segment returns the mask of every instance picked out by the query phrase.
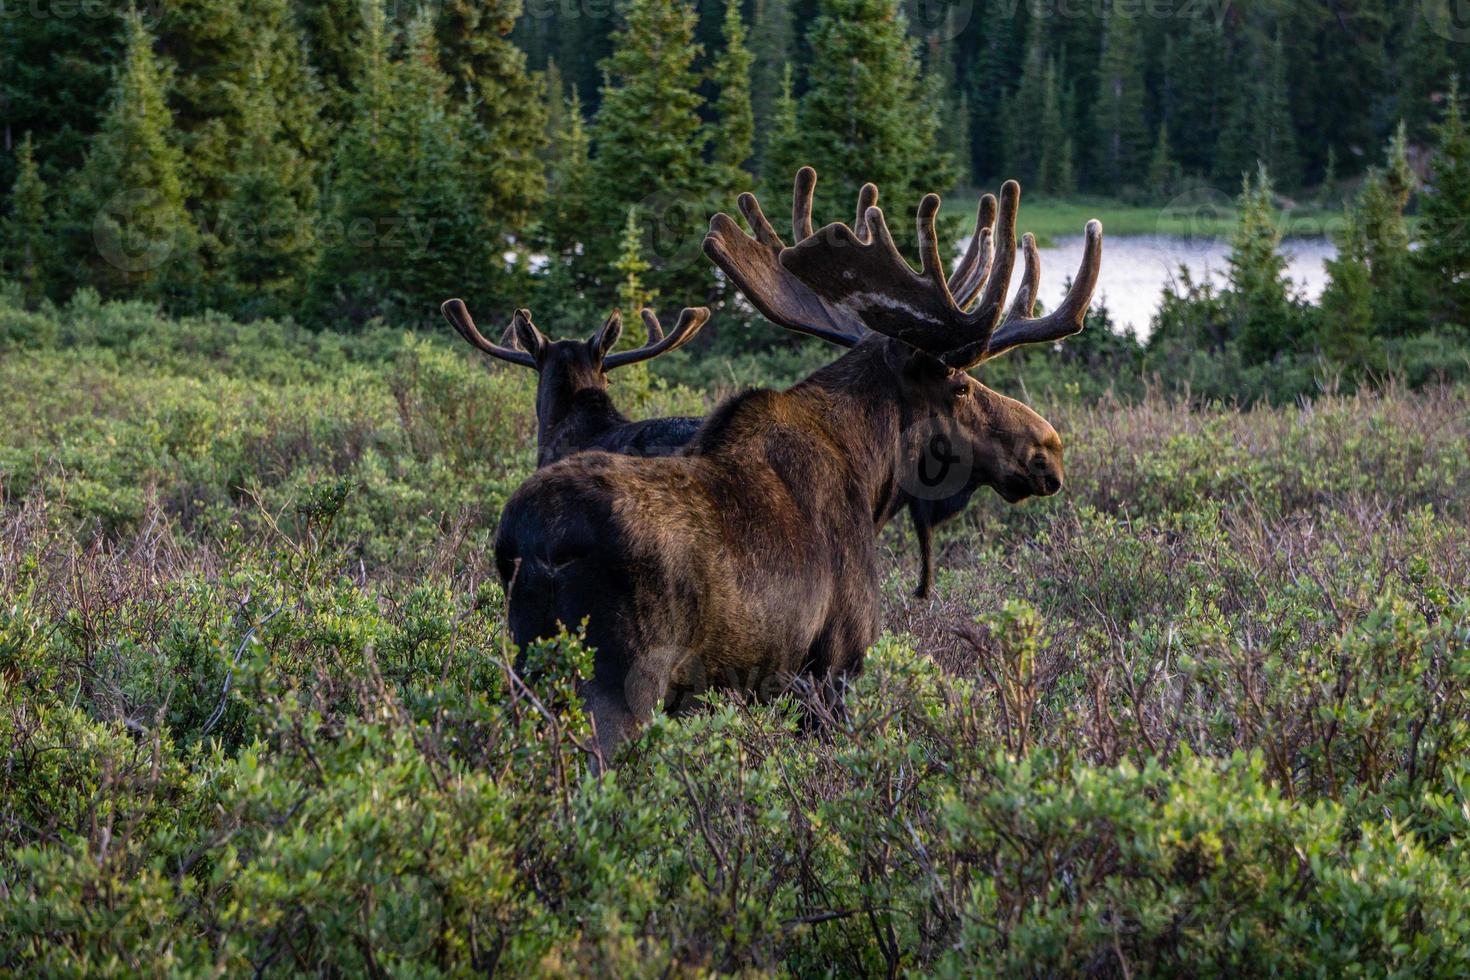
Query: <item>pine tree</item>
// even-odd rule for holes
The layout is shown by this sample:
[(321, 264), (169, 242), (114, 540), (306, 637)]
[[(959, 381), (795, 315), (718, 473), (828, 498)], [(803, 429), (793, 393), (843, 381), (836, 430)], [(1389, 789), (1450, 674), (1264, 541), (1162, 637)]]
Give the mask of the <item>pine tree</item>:
[(1349, 211), (1344, 230), (1337, 240), (1338, 254), (1324, 264), (1329, 278), (1321, 298), (1318, 314), (1317, 347), (1321, 356), (1339, 370), (1353, 378), (1378, 365), (1381, 346), (1372, 340), (1375, 321), (1371, 276), (1362, 245), (1364, 237)]
[(741, 17), (739, 0), (726, 0), (723, 34), (724, 48), (716, 59), (711, 78), (719, 89), (715, 105), (716, 121), (713, 134), (713, 163), (723, 171), (719, 179), (723, 187), (736, 191), (748, 189), (749, 178), (744, 168), (753, 153), (754, 125), (750, 86), (750, 73), (753, 57), (745, 45), (745, 27)]
[(360, 61), (363, 41), (364, 15), (362, 0), (313, 0), (313, 2), (296, 4), (297, 18), (303, 34), (308, 62), (322, 87), (323, 116), (331, 128), (335, 129), (347, 123), (352, 110), (354, 81), (360, 76), (362, 69)]
[(85, 158), (88, 142), (100, 125), (124, 46), (119, 16), (110, 8), (122, 9), (123, 5), (80, 5), (13, 3), (0, 8), (0, 115), (0, 188), (9, 188), (16, 180), (19, 158), (12, 155), (21, 134), (30, 132), (42, 178), (58, 189), (64, 176), (78, 169)]
[(1102, 188), (1115, 193), (1136, 180), (1145, 162), (1148, 149), (1148, 137), (1144, 119), (1144, 90), (1141, 70), (1140, 29), (1135, 12), (1127, 4), (1115, 3), (1107, 12), (1094, 115), (1098, 138), (1093, 170), (1096, 180)]
[(243, 92), (241, 148), (227, 182), (227, 195), (222, 208), (219, 233), (224, 245), (224, 263), (237, 314), (277, 315), (290, 312), (287, 299), (305, 287), (314, 252), (315, 184), (298, 150), (283, 138), (274, 101), (258, 67), (260, 83)]
[[(1227, 53), (1224, 34), (1214, 19), (1203, 17), (1187, 18), (1180, 35), (1168, 38), (1164, 58), (1164, 81), (1159, 101), (1160, 115), (1171, 123), (1174, 156), (1184, 171), (1197, 175), (1210, 175), (1214, 170), (1215, 149), (1223, 121), (1221, 92)], [(1241, 172), (1236, 170), (1229, 178), (1232, 183), (1238, 180)]]
[(1232, 73), (1243, 81), (1232, 89), (1216, 153), (1215, 176), (1222, 181), (1237, 179), (1263, 165), (1285, 187), (1295, 187), (1301, 174), (1286, 76), (1286, 62), (1280, 30), (1269, 44), (1261, 39), (1259, 31), (1252, 31), (1241, 63)]
[(20, 283), (24, 302), (31, 308), (44, 299), (51, 256), (51, 240), (46, 202), (47, 191), (35, 159), (31, 134), (27, 131), (17, 150), (17, 176), (10, 194), (10, 213), (0, 225), (0, 269)]
[(1166, 124), (1160, 124), (1147, 172), (1146, 183), (1148, 192), (1158, 198), (1167, 198), (1174, 190), (1177, 172), (1177, 168), (1173, 161)]
[[(912, 214), (922, 193), (947, 190), (953, 182), (952, 160), (938, 146), (938, 121), (924, 92), (914, 45), (906, 33), (897, 0), (821, 0), (807, 37), (813, 57), (809, 72), (811, 86), (800, 101), (799, 120), (808, 160), (823, 178), (817, 187), (817, 214), (847, 213), (862, 182), (874, 181), (889, 202), (889, 214)], [(907, 243), (913, 236), (912, 221), (895, 220), (889, 224), (897, 239)]]
[(69, 264), (80, 270), (81, 279), (108, 296), (139, 292), (183, 303), (194, 297), (180, 295), (180, 290), (194, 286), (197, 273), (197, 232), (185, 205), (184, 162), (168, 106), (169, 74), (153, 54), (153, 38), (136, 10), (124, 16), (126, 35), (124, 61), (100, 129), (92, 142), (73, 199), (69, 239)]
[(1340, 252), (1352, 257), (1366, 268), (1371, 290), (1371, 303), (1374, 332), (1383, 335), (1403, 335), (1416, 329), (1420, 321), (1419, 298), (1413, 273), (1409, 231), (1403, 215), (1412, 190), (1413, 174), (1408, 164), (1405, 130), (1401, 123), (1390, 143), (1386, 168), (1372, 168), (1348, 210), (1348, 231), (1339, 242)]
[(169, 99), (184, 156), (184, 176), (188, 204), (200, 222), (207, 262), (215, 264), (221, 246), (215, 234), (237, 159), (244, 148), (244, 112), (252, 99), (269, 98), (279, 129), (279, 139), (292, 147), (301, 166), (312, 169), (328, 150), (322, 125), (323, 92), (307, 62), (289, 0), (173, 0), (162, 8), (158, 39), (162, 50), (169, 52), (177, 68)]
[[(619, 307), (625, 319), (625, 338), (633, 348), (647, 340), (636, 336), (641, 327), (640, 309), (651, 306), (657, 293), (645, 288), (644, 277), (652, 267), (642, 254), (643, 234), (636, 207), (629, 207), (619, 246), (619, 255), (614, 267), (620, 276), (617, 294)], [(639, 322), (639, 328), (633, 325), (635, 320)], [(636, 335), (630, 338), (626, 336), (630, 333)]]
[(335, 323), (363, 323), (375, 316), (395, 316), (432, 323), (431, 311), (451, 292), (484, 293), (498, 285), (494, 263), (505, 239), (505, 229), (491, 224), (476, 180), (475, 157), (485, 136), (465, 107), (452, 105), (448, 97), (449, 79), (438, 69), (432, 25), (424, 15), (412, 23), (402, 58), (391, 58), (393, 40), (381, 5), (369, 5), (352, 117), (338, 145), (324, 228), (328, 235), (314, 282), (311, 309), (318, 319)]
[(477, 151), (476, 177), (487, 207), (512, 227), (525, 223), (542, 201), (545, 190), (541, 154), (545, 144), (545, 97), (542, 77), (527, 72), (525, 54), (507, 37), (522, 12), (522, 0), (443, 0), (435, 22), (440, 64), (452, 83), (449, 90), (453, 104), (468, 106), (482, 131), (484, 141)]
[(793, 71), (788, 63), (783, 75), (781, 93), (773, 107), (767, 142), (764, 176), (765, 199), (769, 201), (782, 201), (790, 194), (794, 176), (804, 163), (804, 150), (798, 123), (798, 104), (793, 92)]
[(567, 99), (566, 87), (558, 64), (555, 59), (550, 59), (543, 74), (545, 132), (543, 156), (548, 162), (553, 164), (560, 154), (563, 135), (568, 125), (568, 120), (566, 115)]
[[(714, 180), (703, 160), (701, 76), (693, 67), (703, 48), (692, 41), (698, 16), (683, 0), (631, 0), (624, 12), (624, 24), (613, 36), (614, 51), (603, 63), (606, 80), (594, 128), (596, 220), (598, 227), (617, 227), (630, 205), (652, 202), (638, 216), (658, 228), (657, 244), (669, 250), (650, 279), (669, 295), (703, 287), (711, 278), (697, 248), (714, 198)], [(588, 256), (599, 270), (610, 270), (616, 259), (616, 241), (603, 234), (588, 242)]]
[(1297, 151), (1294, 123), (1286, 75), (1287, 68), (1281, 29), (1278, 27), (1266, 57), (1266, 70), (1263, 76), (1262, 99), (1257, 109), (1257, 134), (1258, 156), (1281, 187), (1295, 188), (1300, 180), (1300, 162)]
[(1039, 140), (1041, 151), (1037, 189), (1046, 194), (1066, 195), (1075, 191), (1071, 157), (1072, 143), (1065, 122), (1058, 70), (1054, 59), (1048, 59), (1044, 81)]
[(1234, 334), (1243, 358), (1250, 364), (1268, 361), (1295, 346), (1300, 339), (1299, 316), (1289, 296), (1290, 283), (1284, 274), (1286, 262), (1279, 252), (1281, 237), (1272, 200), (1272, 188), (1266, 169), (1260, 168), (1254, 182), (1248, 174), (1242, 182), (1239, 223), (1231, 239), (1231, 251), (1227, 260), (1229, 268), (1229, 294), (1234, 306)]
[[(1049, 69), (1054, 69), (1054, 63), (1047, 58), (1044, 35), (1044, 17), (1039, 2), (1033, 2), (1022, 72), (1016, 91), (1004, 101), (1001, 116), (1001, 133), (1005, 174), (1020, 181), (1023, 187), (1045, 183), (1043, 161), (1048, 149), (1044, 138), (1036, 129), (1039, 120), (1044, 131), (1049, 124), (1047, 98), (1057, 98), (1059, 94), (1048, 90)], [(1054, 117), (1051, 121), (1061, 131), (1060, 103), (1058, 98), (1053, 107)], [(1053, 146), (1060, 149), (1060, 141)]]
[(1414, 256), (1429, 303), (1429, 312), (1432, 322), (1466, 330), (1470, 323), (1470, 136), (1467, 131), (1457, 86), (1452, 82), (1443, 118), (1435, 128), (1436, 144), (1429, 185), (1420, 202), (1419, 248)]
[(783, 92), (783, 82), (791, 66), (794, 54), (794, 28), (789, 0), (755, 0), (750, 39), (750, 47), (755, 59), (751, 68), (750, 97), (756, 137), (756, 167), (762, 179), (771, 177), (767, 167), (767, 151), (778, 104)]
[(589, 140), (585, 126), (581, 101), (574, 89), (564, 111), (564, 124), (553, 165), (546, 218), (544, 224), (549, 244), (564, 262), (571, 262), (577, 249), (596, 230), (591, 225), (591, 167), (589, 159)]

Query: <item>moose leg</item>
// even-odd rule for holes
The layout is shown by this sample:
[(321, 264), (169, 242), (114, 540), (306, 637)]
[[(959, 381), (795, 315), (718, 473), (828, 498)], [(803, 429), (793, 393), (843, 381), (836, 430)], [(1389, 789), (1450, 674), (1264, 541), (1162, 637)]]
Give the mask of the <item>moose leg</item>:
[(916, 598), (927, 599), (932, 591), (933, 577), (932, 552), (932, 526), (922, 503), (916, 500), (910, 503), (909, 509), (920, 554), (921, 569), (919, 582), (913, 594)]

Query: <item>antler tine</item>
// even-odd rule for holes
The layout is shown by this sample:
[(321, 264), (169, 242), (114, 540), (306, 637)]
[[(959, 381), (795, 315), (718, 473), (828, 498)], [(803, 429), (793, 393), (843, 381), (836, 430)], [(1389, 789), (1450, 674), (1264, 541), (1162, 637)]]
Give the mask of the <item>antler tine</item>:
[[(844, 347), (853, 347), (867, 332), (859, 319), (851, 312), (827, 303), (784, 269), (778, 259), (785, 245), (764, 214), (755, 195), (746, 192), (737, 197), (738, 206), (753, 232), (747, 235), (733, 218), (721, 212), (713, 216), (702, 249), (761, 314), (779, 326), (814, 336)], [(811, 236), (811, 201), (816, 179), (815, 171), (808, 167), (796, 173), (793, 191), (793, 232), (801, 239)], [(869, 185), (859, 193), (859, 214), (864, 214), (877, 197), (877, 190)]]
[[(939, 204), (937, 196), (927, 194), (916, 213), (922, 267), (916, 273), (897, 251), (880, 208), (870, 206), (864, 214), (871, 238), (862, 242), (854, 231), (841, 223), (830, 225), (780, 253), (781, 266), (829, 307), (847, 312), (871, 330), (929, 354), (951, 368), (966, 369), (1012, 346), (1065, 336), (1080, 329), (1100, 269), (1101, 228), (1090, 222), (1083, 264), (1067, 298), (1055, 313), (1035, 320), (1030, 317), (1038, 291), (1040, 264), (1034, 235), (1024, 238), (1024, 280), (1004, 326), (999, 328), (1017, 255), (1015, 230), (1020, 191), (1017, 182), (1007, 180), (1001, 192), (994, 236), (994, 257), (975, 311), (966, 313), (947, 286), (935, 225)], [(976, 248), (977, 257), (987, 229), (981, 229)]]
[[(441, 306), (441, 311), (450, 324), (469, 343), (490, 355), (509, 362), (533, 369), (538, 368), (535, 359), (527, 352), (500, 345), (489, 341), (480, 334), (473, 321), (465, 304), (461, 299), (454, 298), (444, 302)], [(528, 310), (521, 309), (516, 312), (515, 318), (530, 321), (530, 314)]]
[(993, 227), (996, 218), (997, 204), (995, 196), (988, 193), (981, 196), (977, 209), (975, 231), (961, 261), (949, 278), (948, 285), (952, 294), (962, 309), (969, 307), (986, 283), (992, 259)]
[[(1065, 298), (1053, 312), (1039, 318), (1031, 318), (1029, 308), (1022, 317), (1013, 309), (1006, 322), (994, 332), (983, 358), (987, 360), (1023, 344), (1055, 341), (1082, 331), (1096, 286), (1101, 266), (1102, 224), (1095, 219), (1087, 222), (1083, 256), (1076, 275)], [(1027, 277), (1031, 276), (1029, 255)], [(1035, 262), (1039, 277), (1039, 257)]]
[(1022, 236), (1023, 279), (1006, 318), (1006, 322), (1032, 317), (1038, 293), (1040, 272), (1040, 259), (1035, 237), (1032, 233), (1028, 232)]
[[(672, 331), (665, 335), (653, 310), (645, 309), (640, 313), (649, 330), (650, 341), (634, 350), (611, 354), (603, 360), (603, 370), (608, 370), (648, 360), (683, 346), (700, 330), (710, 317), (710, 310), (704, 307), (684, 308)], [(655, 334), (660, 339), (654, 340)]]
[(867, 210), (877, 205), (879, 194), (878, 189), (875, 184), (869, 182), (860, 187), (855, 220), (853, 228), (859, 240), (865, 242), (870, 241), (870, 234), (867, 224)]
[(795, 179), (793, 194), (793, 216), (792, 221), (793, 239), (798, 242), (813, 235), (813, 228), (811, 215), (815, 184), (817, 177), (815, 170), (808, 165), (799, 169)]

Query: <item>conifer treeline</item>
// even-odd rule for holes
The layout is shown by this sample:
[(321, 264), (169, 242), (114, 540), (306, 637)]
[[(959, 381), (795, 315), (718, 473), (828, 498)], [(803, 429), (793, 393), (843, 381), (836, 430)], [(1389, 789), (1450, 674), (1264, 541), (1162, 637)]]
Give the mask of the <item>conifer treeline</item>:
[(2, 275), (20, 282), (32, 302), (89, 285), (105, 295), (151, 295), (178, 309), (213, 307), (248, 316), (289, 313), (327, 324), (354, 324), (378, 315), (420, 317), (443, 295), (545, 295), (564, 308), (610, 302), (626, 288), (630, 250), (641, 251), (638, 289), (672, 304), (704, 301), (719, 286), (697, 253), (707, 215), (752, 185), (784, 203), (793, 169), (804, 162), (818, 166), (820, 214), (846, 214), (858, 180), (877, 180), (891, 208), (908, 209), (921, 191), (1016, 175), (1034, 192), (1160, 196), (1201, 181), (1229, 187), (1262, 162), (1285, 192), (1378, 164), (1384, 138), (1401, 118), (1410, 144), (1429, 138), (1452, 72), (1470, 66), (1470, 45), (1452, 43), (1434, 5), (1365, 0), (1325, 7), (1304, 1), (1106, 0), (1093, 4), (1045, 0), (685, 0), (529, 0), (443, 0), (422, 6), (377, 0), (173, 0), (109, 13), (95, 6), (7, 8), (0, 48)]

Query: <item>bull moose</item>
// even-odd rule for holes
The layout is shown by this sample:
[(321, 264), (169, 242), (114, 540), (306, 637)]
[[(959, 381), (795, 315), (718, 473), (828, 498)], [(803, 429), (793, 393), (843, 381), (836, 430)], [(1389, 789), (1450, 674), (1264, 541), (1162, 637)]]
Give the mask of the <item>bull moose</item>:
[(745, 266), (742, 255), (772, 250), (770, 227), (755, 223), (753, 239), (725, 214), (713, 218), (705, 250), (724, 268), (759, 270), (737, 281), (754, 303), (772, 305), (776, 289), (799, 286), (814, 323), (822, 315), (863, 334), (844, 355), (784, 392), (758, 388), (729, 398), (712, 412), (681, 455), (661, 458), (582, 452), (538, 470), (510, 497), (495, 540), (497, 568), (508, 592), (512, 637), (521, 647), (583, 621), (594, 656), (593, 675), (582, 689), (605, 752), (631, 736), (673, 687), (733, 684), (759, 691), (770, 678), (801, 678), (832, 699), (861, 664), (879, 629), (877, 531), (918, 461), (908, 434), (916, 426), (938, 426), (1007, 501), (1057, 492), (1063, 481), (1062, 444), (1054, 429), (1029, 407), (979, 385), (967, 369), (1020, 344), (1054, 341), (1081, 329), (1101, 263), (1101, 225), (1088, 222), (1083, 260), (1065, 301), (1050, 315), (1034, 318), (1015, 308), (1002, 320), (1016, 253), (1015, 224), (1020, 188), (1013, 180), (1002, 188), (991, 272), (972, 312), (959, 306), (944, 274), (935, 227), (940, 198), (927, 194), (918, 208), (919, 273), (902, 259), (878, 206), (868, 207), (857, 229), (834, 223), (777, 252), (778, 278), (757, 278), (773, 271), (765, 255)]
[(687, 416), (631, 421), (616, 408), (607, 392), (609, 370), (649, 360), (681, 348), (698, 333), (710, 316), (708, 308), (684, 308), (672, 330), (666, 335), (655, 313), (647, 308), (641, 312), (649, 341), (633, 351), (612, 352), (622, 334), (621, 314), (615, 309), (588, 340), (548, 340), (533, 323), (530, 310), (518, 309), (498, 345), (482, 337), (462, 299), (449, 299), (441, 307), (442, 314), (467, 342), (493, 357), (537, 371), (538, 466), (544, 466), (574, 452), (590, 448), (644, 455), (667, 455), (686, 445), (703, 420)]
[[(616, 409), (607, 393), (607, 371), (676, 350), (692, 339), (709, 317), (707, 308), (686, 308), (666, 341), (656, 315), (645, 309), (642, 313), (651, 342), (635, 352), (609, 355), (621, 333), (620, 315), (616, 310), (587, 341), (550, 341), (533, 325), (529, 310), (518, 310), (498, 345), (481, 336), (463, 300), (451, 298), (440, 307), (447, 320), (468, 343), (493, 357), (537, 370), (538, 466), (545, 466), (575, 452), (593, 449), (640, 455), (668, 455), (686, 445), (703, 422), (703, 417), (668, 417), (631, 421)], [(778, 290), (757, 290), (749, 280), (755, 270), (748, 264), (726, 266), (725, 270), (772, 322), (850, 348), (861, 338), (862, 330), (836, 322), (828, 314), (809, 322), (808, 318), (821, 305), (794, 280)], [(932, 528), (961, 512), (979, 483), (972, 482), (947, 495), (899, 493), (893, 511), (908, 508), (920, 551), (920, 576), (914, 594), (922, 599), (932, 592)], [(966, 253), (947, 283), (960, 306), (966, 308), (977, 298), (990, 270), (992, 229), (997, 207), (993, 194), (980, 199), (975, 232)], [(816, 175), (810, 167), (797, 173), (793, 196), (793, 239), (811, 235), (811, 211)], [(765, 240), (772, 245), (753, 257), (767, 259), (767, 277), (778, 281), (784, 274), (776, 259), (783, 244), (772, 230)], [(877, 188), (869, 182), (860, 191), (854, 227), (863, 228), (867, 209), (877, 203)], [(743, 195), (739, 205), (757, 227), (770, 229), (753, 195)], [(1034, 262), (1029, 262), (1019, 298), (1035, 297)], [(1034, 258), (1034, 241), (1028, 234), (1023, 241), (1027, 256)]]

